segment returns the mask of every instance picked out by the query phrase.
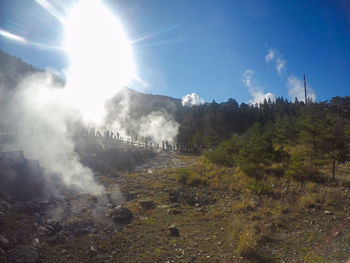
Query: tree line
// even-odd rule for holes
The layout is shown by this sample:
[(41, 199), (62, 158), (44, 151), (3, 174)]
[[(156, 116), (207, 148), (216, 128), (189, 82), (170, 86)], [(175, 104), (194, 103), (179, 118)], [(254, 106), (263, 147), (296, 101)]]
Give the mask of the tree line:
[(345, 97), (335, 97), (328, 101), (314, 103), (310, 101), (306, 104), (297, 100), (293, 102), (278, 97), (274, 102), (265, 100), (262, 104), (250, 105), (244, 103), (240, 105), (232, 99), (219, 104), (215, 102), (181, 109), (179, 114), (181, 126), (179, 131), (178, 140), (179, 144), (196, 144), (207, 149), (206, 157), (213, 162), (229, 166), (236, 166), (247, 175), (258, 177), (267, 172), (282, 173), (289, 176), (304, 178), (317, 174), (320, 167), (331, 165), (333, 179), (335, 176), (337, 163), (344, 163), (350, 160), (350, 96)]

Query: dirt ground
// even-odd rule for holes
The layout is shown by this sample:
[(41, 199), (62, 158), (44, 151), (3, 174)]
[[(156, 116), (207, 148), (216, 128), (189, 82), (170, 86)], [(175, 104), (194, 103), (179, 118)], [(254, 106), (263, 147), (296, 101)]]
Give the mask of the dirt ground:
[[(62, 200), (49, 200), (49, 209), (29, 213), (9, 208), (4, 214), (0, 228), (0, 234), (6, 238), (9, 244), (0, 250), (0, 261), (9, 262), (250, 262), (346, 262), (350, 255), (350, 207), (349, 187), (345, 184), (341, 184), (322, 186), (315, 183), (302, 184), (274, 178), (269, 179), (269, 193), (240, 190), (219, 189), (209, 184), (187, 185), (179, 182), (178, 171), (182, 169), (199, 170), (200, 157), (163, 152), (150, 161), (129, 172), (114, 172), (99, 175), (97, 179), (106, 187), (107, 193), (102, 197), (86, 195), (68, 195)], [(133, 216), (124, 221), (114, 220), (123, 217), (119, 205), (130, 211)], [(24, 254), (27, 260), (31, 255), (34, 261), (15, 261)], [(31, 252), (22, 247), (30, 247)]]

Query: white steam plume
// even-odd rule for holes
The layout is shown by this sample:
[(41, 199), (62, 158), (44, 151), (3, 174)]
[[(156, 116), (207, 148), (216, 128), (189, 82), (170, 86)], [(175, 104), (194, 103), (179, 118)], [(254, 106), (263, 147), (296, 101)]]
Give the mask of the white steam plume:
[(169, 113), (164, 110), (154, 110), (147, 114), (142, 114), (142, 116), (136, 116), (131, 113), (132, 107), (141, 102), (132, 99), (132, 97), (126, 89), (122, 92), (117, 95), (121, 98), (118, 103), (111, 101), (108, 105), (108, 116), (106, 120), (105, 128), (119, 133), (119, 135), (125, 138), (130, 138), (139, 142), (144, 142), (145, 138), (149, 139), (153, 142), (161, 145), (162, 141), (167, 141), (170, 143), (175, 143), (178, 132), (179, 125)]
[(79, 112), (71, 105), (65, 102), (62, 95), (64, 90), (56, 85), (52, 80), (51, 74), (46, 73), (38, 73), (25, 78), (17, 88), (17, 91), (10, 103), (11, 116), (19, 125), (20, 133), (17, 141), (19, 149), (23, 150), (27, 158), (38, 160), (45, 169), (47, 177), (54, 173), (58, 173), (65, 184), (81, 192), (85, 192), (99, 194), (103, 192), (103, 187), (97, 184), (94, 180), (92, 171), (81, 164), (78, 156), (74, 150), (73, 133), (70, 129), (70, 124), (78, 121), (81, 117)]
[[(33, 74), (21, 82), (14, 97), (8, 102), (14, 124), (19, 122), (22, 131), (18, 139), (18, 146), (28, 158), (38, 160), (45, 169), (48, 175), (56, 172), (60, 174), (64, 183), (68, 186), (73, 186), (80, 191), (98, 194), (104, 191), (103, 187), (94, 181), (93, 172), (88, 168), (82, 165), (76, 152), (71, 129), (76, 123), (94, 124), (96, 128), (104, 127), (128, 136), (150, 137), (154, 141), (166, 140), (173, 141), (177, 134), (178, 124), (167, 114), (159, 111), (137, 117), (131, 117), (130, 102), (126, 97), (121, 102), (122, 107), (115, 109), (116, 113), (112, 122), (106, 123), (106, 101), (110, 100), (125, 85), (135, 77), (134, 66), (130, 44), (119, 22), (100, 0), (92, 0), (88, 1), (80, 0), (74, 4), (69, 16), (60, 21), (65, 25), (65, 44), (64, 48), (69, 58), (66, 82), (64, 87), (55, 84), (48, 73)], [(51, 7), (47, 5), (47, 1), (39, 0), (40, 4), (51, 13)]]
[[(304, 101), (305, 103), (304, 86), (303, 81), (294, 75), (290, 75), (288, 78), (286, 85), (286, 87), (288, 90), (288, 95), (293, 102), (296, 97), (299, 101)], [(312, 88), (308, 87), (307, 88), (307, 97), (313, 101), (317, 100), (316, 99), (316, 94), (314, 90)]]
[(275, 62), (275, 66), (276, 70), (279, 75), (282, 75), (285, 70), (286, 66), (286, 61), (277, 49), (269, 49), (268, 52), (265, 57), (265, 61), (268, 63), (273, 62)]
[(190, 106), (204, 104), (205, 101), (197, 94), (195, 93), (191, 93), (193, 94), (188, 94), (182, 98), (182, 105), (185, 106)]
[(273, 93), (264, 93), (264, 90), (257, 84), (254, 76), (255, 74), (253, 70), (247, 69), (243, 74), (243, 82), (246, 87), (253, 98), (248, 103), (255, 104), (263, 103), (266, 98), (267, 102), (270, 98), (271, 101), (275, 101), (276, 97)]
[(286, 61), (281, 57), (283, 56), (280, 56), (276, 58), (276, 69), (279, 75), (283, 75), (282, 74), (285, 69)]
[(141, 118), (139, 122), (140, 130), (140, 136), (151, 137), (153, 141), (159, 143), (162, 141), (167, 141), (173, 143), (175, 139), (178, 132), (179, 124), (173, 120), (173, 118), (169, 115), (159, 111), (157, 112), (153, 112), (146, 116)]

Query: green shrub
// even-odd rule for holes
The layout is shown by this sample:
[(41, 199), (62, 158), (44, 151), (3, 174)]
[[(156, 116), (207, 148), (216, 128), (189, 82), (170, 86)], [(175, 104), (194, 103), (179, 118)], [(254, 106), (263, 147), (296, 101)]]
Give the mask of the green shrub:
[(190, 186), (197, 186), (204, 183), (204, 179), (203, 181), (202, 179), (199, 175), (193, 174), (195, 175), (191, 175), (187, 180), (186, 184)]
[(316, 166), (312, 163), (310, 161), (310, 151), (307, 149), (301, 149), (292, 153), (288, 163), (288, 165), (285, 171), (285, 175), (291, 177), (298, 179), (304, 179), (309, 177), (313, 175), (318, 172), (317, 171)]
[(238, 137), (237, 136), (233, 136), (232, 138), (219, 144), (214, 150), (205, 153), (205, 157), (214, 163), (231, 167), (235, 165), (235, 155), (238, 154), (240, 146), (240, 142)]
[(197, 186), (201, 184), (205, 184), (205, 180), (193, 170), (185, 169), (179, 169), (176, 171), (177, 177), (177, 181), (180, 183), (185, 184), (191, 186)]
[(177, 170), (176, 171), (177, 177), (177, 181), (180, 183), (186, 184), (189, 177), (190, 177), (191, 173), (191, 171), (186, 169), (179, 169)]
[(257, 194), (267, 194), (271, 192), (272, 190), (271, 186), (267, 185), (260, 181), (256, 179), (253, 179), (248, 183), (247, 188), (251, 191)]

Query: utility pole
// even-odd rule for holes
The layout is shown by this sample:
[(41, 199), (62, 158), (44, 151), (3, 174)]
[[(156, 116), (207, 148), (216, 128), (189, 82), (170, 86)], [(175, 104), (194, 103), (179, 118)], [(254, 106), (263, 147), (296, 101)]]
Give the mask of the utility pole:
[(304, 81), (304, 85), (305, 99), (305, 104), (307, 104), (307, 94), (306, 85), (306, 81), (305, 72), (303, 75)]

